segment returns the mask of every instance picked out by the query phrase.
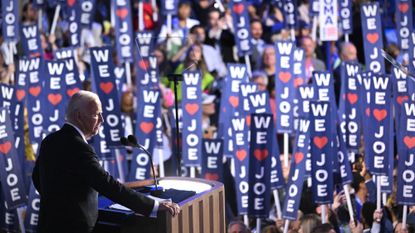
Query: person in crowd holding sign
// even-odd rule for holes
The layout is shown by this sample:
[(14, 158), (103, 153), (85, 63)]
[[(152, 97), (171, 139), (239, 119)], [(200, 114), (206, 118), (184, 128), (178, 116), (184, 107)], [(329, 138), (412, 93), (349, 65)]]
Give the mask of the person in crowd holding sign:
[(206, 44), (210, 45), (216, 49), (222, 55), (222, 60), (226, 63), (232, 63), (236, 61), (233, 51), (235, 44), (234, 36), (231, 31), (231, 23), (226, 18), (227, 16), (221, 15), (221, 12), (216, 8), (210, 10), (209, 14), (209, 18), (207, 27), (207, 31)]
[(176, 53), (188, 38), (188, 31), (194, 26), (199, 24), (198, 20), (190, 18), (192, 11), (192, 2), (187, 0), (185, 1), (180, 1), (178, 8), (177, 14), (177, 18), (173, 18), (172, 23), (172, 30), (169, 34), (168, 29), (166, 24), (162, 26), (159, 34), (158, 41), (159, 43), (163, 42), (167, 42), (170, 49), (168, 51), (168, 58), (170, 58), (176, 54)]
[(38, 19), (38, 13), (31, 2), (28, 2), (24, 4), (22, 8), (22, 24), (24, 25), (28, 25), (36, 23)]
[[(209, 72), (207, 68), (206, 63), (203, 57), (203, 51), (201, 43), (196, 43), (190, 47), (187, 51), (185, 60), (177, 67), (174, 73), (177, 74), (181, 74), (185, 71), (193, 71), (200, 70), (202, 77), (202, 90), (205, 91), (211, 86), (215, 79), (213, 75)], [(164, 84), (171, 89), (174, 90), (174, 82), (170, 81), (165, 78), (164, 80)], [(181, 85), (178, 85), (177, 89), (178, 93), (177, 97), (180, 102), (182, 98)]]
[(264, 50), (265, 42), (262, 38), (263, 34), (263, 27), (261, 21), (258, 19), (253, 19), (255, 20), (251, 20), (250, 27), (252, 36), (251, 41), (253, 45), (253, 49), (251, 65), (257, 69), (259, 69), (260, 68), (261, 58)]
[(215, 113), (215, 102), (216, 96), (204, 93), (202, 95), (202, 129), (204, 134), (204, 138), (214, 139), (216, 135), (215, 134), (217, 130), (216, 124), (212, 121), (212, 117)]
[(316, 44), (314, 40), (309, 36), (304, 36), (301, 40), (301, 47), (304, 49), (306, 57), (305, 61), (306, 75), (307, 80), (310, 80), (313, 71), (324, 71), (326, 68), (324, 62), (317, 58), (316, 58), (315, 54)]
[(276, 97), (275, 96), (275, 83), (274, 78), (275, 80), (276, 54), (275, 47), (272, 45), (266, 45), (263, 52), (262, 59), (262, 70), (264, 71), (268, 78), (269, 83), (268, 81), (267, 90), (269, 91), (270, 97), (271, 99)]
[(177, 204), (170, 202), (157, 202), (126, 187), (117, 181), (100, 166), (96, 153), (86, 140), (97, 134), (100, 127), (103, 122), (101, 102), (96, 94), (88, 91), (80, 91), (73, 95), (68, 104), (66, 115), (66, 122), (61, 129), (47, 136), (42, 142), (32, 177), (34, 185), (40, 194), (40, 211), (38, 232), (91, 232), (97, 219), (98, 211), (98, 192), (114, 201), (126, 206), (136, 212), (151, 217), (156, 217), (158, 210), (168, 211), (174, 216), (180, 212), (180, 208)]

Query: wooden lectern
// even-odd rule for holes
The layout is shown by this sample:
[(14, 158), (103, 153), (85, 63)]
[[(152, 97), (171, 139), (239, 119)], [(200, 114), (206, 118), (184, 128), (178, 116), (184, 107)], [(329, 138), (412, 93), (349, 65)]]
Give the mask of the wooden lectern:
[[(218, 182), (200, 179), (181, 177), (167, 177), (158, 179), (160, 186), (167, 190), (172, 189), (197, 192), (195, 194), (183, 200), (178, 203), (182, 210), (178, 216), (172, 217), (169, 213), (165, 212), (159, 213), (157, 219), (150, 218), (137, 215), (129, 211), (116, 210), (108, 208), (108, 205), (100, 203), (99, 216), (97, 224), (94, 233), (113, 233), (117, 232), (128, 233), (146, 232), (169, 233), (226, 233), (225, 214), (224, 185)], [(125, 183), (128, 187), (135, 188), (151, 184), (154, 182), (149, 181)]]

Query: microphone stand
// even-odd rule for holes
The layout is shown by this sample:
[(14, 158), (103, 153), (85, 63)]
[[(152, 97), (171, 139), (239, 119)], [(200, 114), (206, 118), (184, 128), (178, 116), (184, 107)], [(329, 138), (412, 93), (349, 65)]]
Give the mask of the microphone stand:
[(178, 105), (178, 96), (177, 89), (178, 81), (182, 81), (184, 79), (183, 78), (181, 74), (169, 74), (168, 77), (170, 81), (171, 79), (174, 83), (175, 106), (175, 115), (176, 135), (176, 157), (178, 161), (178, 175), (181, 176), (181, 151), (180, 147), (179, 130), (179, 124)]
[(151, 153), (143, 146), (137, 142), (137, 140), (133, 135), (129, 135), (128, 138), (122, 137), (121, 140), (121, 144), (125, 146), (130, 146), (135, 147), (142, 150), (143, 151), (148, 155), (150, 162), (151, 168), (153, 173), (153, 177), (152, 175), (154, 181), (155, 189), (153, 193), (153, 194), (157, 195), (158, 191), (164, 191), (162, 190), (163, 189), (159, 190), (158, 181), (155, 173), (154, 164), (153, 162)]

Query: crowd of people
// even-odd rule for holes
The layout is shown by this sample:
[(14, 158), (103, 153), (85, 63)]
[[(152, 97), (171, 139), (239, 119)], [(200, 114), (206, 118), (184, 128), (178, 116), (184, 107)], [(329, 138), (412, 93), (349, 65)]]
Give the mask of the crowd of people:
[[(173, 93), (173, 82), (166, 77), (173, 72), (179, 74), (186, 70), (199, 70), (202, 75), (202, 125), (204, 138), (216, 138), (218, 127), (220, 98), (227, 73), (226, 63), (246, 63), (244, 57), (239, 57), (237, 52), (231, 11), (228, 7), (228, 1), (199, 0), (201, 1), (179, 0), (177, 14), (173, 16), (171, 33), (160, 13), (158, 18), (152, 16), (154, 12), (158, 13), (158, 8), (152, 8), (143, 15), (148, 16), (145, 22), (146, 30), (153, 30), (155, 47), (151, 54), (157, 57), (162, 95), (163, 114), (167, 114), (167, 108), (174, 106), (174, 98), (181, 100), (180, 85), (177, 97)], [(345, 195), (340, 189), (334, 195), (334, 203), (327, 206), (329, 211), (322, 222), (321, 207), (311, 201), (311, 188), (304, 184), (297, 221), (290, 221), (288, 232), (314, 233), (335, 232), (415, 232), (415, 208), (410, 207), (406, 226), (402, 226), (402, 208), (395, 203), (396, 191), (389, 195), (382, 209), (377, 209), (374, 203), (375, 198), (372, 177), (366, 169), (363, 149), (352, 165), (353, 171), (352, 196), (355, 218), (349, 219)], [(341, 86), (340, 77), (340, 64), (344, 61), (357, 61), (364, 66), (364, 56), (360, 16), (360, 6), (365, 0), (353, 0), (353, 27), (354, 33), (350, 35), (350, 41), (344, 43), (344, 37), (340, 36), (338, 41), (323, 43), (311, 36), (312, 20), (309, 16), (309, 0), (299, 0), (298, 5), (297, 29), (295, 31), (295, 44), (305, 51), (305, 74), (307, 82), (312, 82), (311, 75), (312, 71), (328, 70), (333, 72), (336, 97), (338, 101)], [(277, 58), (274, 42), (278, 40), (290, 40), (290, 29), (285, 28), (283, 9), (277, 4), (273, 4), (265, 1), (248, 1), (252, 50), (249, 61), (252, 69), (251, 81), (257, 84), (259, 90), (267, 90), (270, 95), (270, 103), (274, 113), (276, 108), (275, 97), (275, 78)], [(114, 29), (110, 21), (110, 3), (103, 0), (96, 0), (96, 10), (92, 27), (83, 29), (81, 35), (81, 44), (77, 51), (77, 61), (78, 69), (84, 83), (84, 89), (91, 90), (91, 78), (88, 48), (108, 44), (115, 45)], [(54, 51), (69, 46), (68, 26), (64, 19), (59, 20), (55, 34), (48, 34), (54, 10), (49, 8), (42, 16), (41, 44), (46, 61), (54, 59)], [(229, 170), (230, 162), (226, 161), (224, 176), (227, 208), (226, 213), (229, 233), (244, 232), (251, 232), (254, 226), (254, 221), (249, 227), (244, 224), (242, 216), (238, 215), (236, 208), (234, 184)], [(13, 64), (9, 61), (8, 49), (0, 38), (0, 83), (14, 86), (18, 58), (23, 56), (19, 44)], [(134, 121), (137, 107), (135, 82), (140, 78), (135, 76), (136, 72), (133, 65), (130, 71), (133, 79), (132, 86), (124, 85), (121, 91), (121, 113)], [(26, 1), (21, 10), (21, 23), (25, 25), (39, 22), (39, 14), (33, 3)], [(269, 218), (263, 222), (262, 232), (282, 232), (284, 220), (277, 218), (273, 207)], [(393, 27), (393, 1), (384, 1), (382, 19)], [(395, 58), (404, 62), (403, 55), (395, 43), (388, 42), (385, 49)], [(138, 1), (132, 1), (133, 19), (137, 18)], [(175, 175), (174, 171), (168, 169), (170, 160), (175, 159), (169, 155), (166, 162), (167, 168), (166, 175)], [(33, 151), (28, 146), (26, 158), (30, 161), (34, 161)], [(284, 179), (288, 179), (289, 167), (283, 166)], [(137, 20), (133, 20), (134, 30), (139, 31)], [(123, 66), (114, 55), (114, 63), (119, 66)], [(171, 132), (165, 132), (167, 140), (171, 139)], [(284, 197), (284, 190), (280, 190), (281, 196)], [(165, 148), (171, 154), (173, 149)], [(168, 142), (165, 147), (170, 147)]]

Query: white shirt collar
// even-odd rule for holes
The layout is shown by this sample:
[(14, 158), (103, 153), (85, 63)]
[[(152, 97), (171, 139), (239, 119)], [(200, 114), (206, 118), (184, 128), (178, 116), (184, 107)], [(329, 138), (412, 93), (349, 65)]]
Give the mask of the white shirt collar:
[(81, 136), (86, 143), (88, 143), (83, 132), (75, 125), (69, 122), (65, 122), (65, 124), (67, 124), (71, 126), (76, 129), (76, 130)]

